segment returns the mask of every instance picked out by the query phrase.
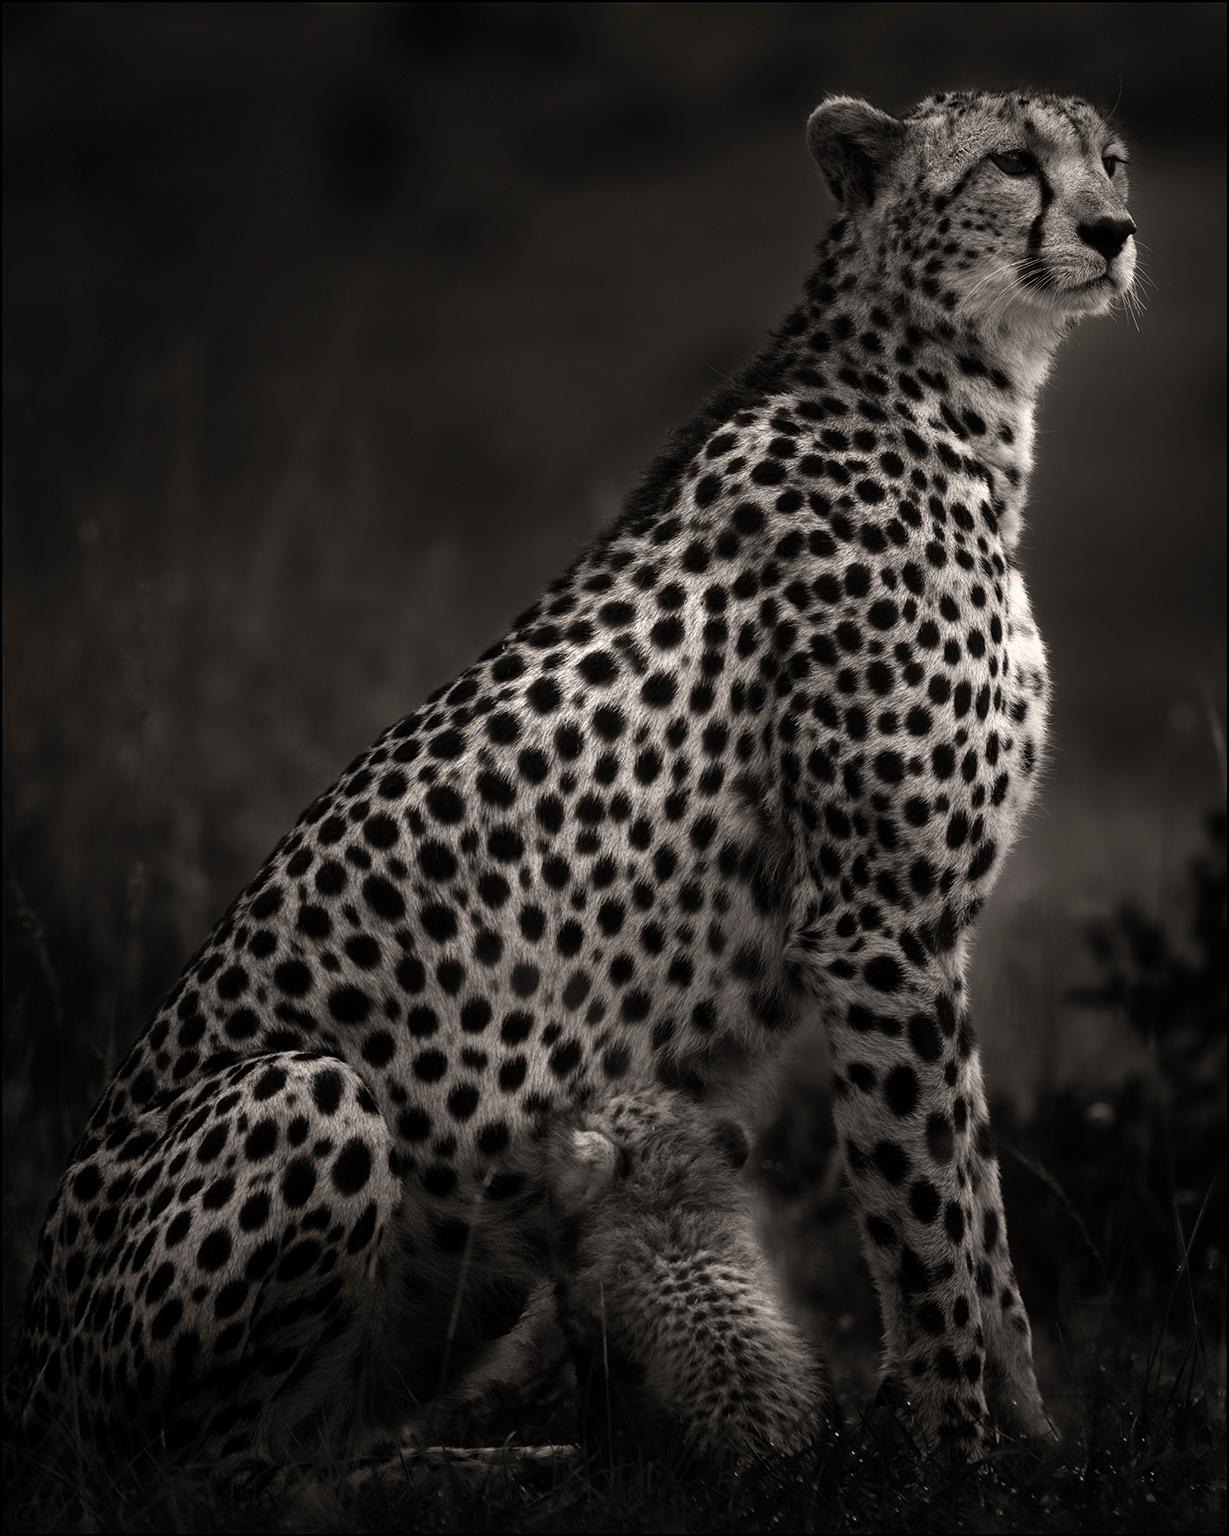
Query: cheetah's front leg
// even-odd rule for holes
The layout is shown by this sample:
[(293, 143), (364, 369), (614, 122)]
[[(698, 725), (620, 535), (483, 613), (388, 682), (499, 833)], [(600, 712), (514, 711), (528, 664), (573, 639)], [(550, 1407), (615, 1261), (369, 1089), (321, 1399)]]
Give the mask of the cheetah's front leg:
[(1004, 1380), (1034, 1418), (1043, 1415), (1033, 1373), (1027, 1319), (1012, 1284), (1012, 1305), (1004, 1312), (1001, 1295), (1011, 1282), (997, 1175), (989, 1148), (980, 1063), (962, 1001), (961, 955), (951, 952), (907, 969), (893, 956), (868, 957), (856, 976), (841, 982), (826, 1013), (835, 1067), (835, 1116), (864, 1241), (880, 1299), (889, 1372), (895, 1375), (927, 1441), (950, 1440), (974, 1449), (984, 1434), (988, 1385), (997, 1408)]
[[(975, 1262), (975, 1279), (981, 1304), (983, 1330), (986, 1341), (985, 1387), (991, 1416), (995, 1428), (1006, 1435), (1037, 1439), (1054, 1439), (1058, 1433), (1044, 1406), (1035, 1377), (1030, 1323), (1018, 1287), (1009, 1252), (997, 1157), (993, 1146), (976, 1048), (968, 1057), (972, 1072), (966, 1074), (974, 1129), (969, 1164), (973, 1209), (972, 1243)], [(962, 1017), (957, 1034), (969, 1027)]]

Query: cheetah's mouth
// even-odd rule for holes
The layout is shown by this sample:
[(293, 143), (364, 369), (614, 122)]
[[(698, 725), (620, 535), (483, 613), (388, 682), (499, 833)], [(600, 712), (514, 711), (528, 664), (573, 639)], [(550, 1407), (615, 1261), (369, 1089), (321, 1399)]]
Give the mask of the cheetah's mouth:
[(1059, 307), (1080, 312), (1086, 312), (1090, 305), (1095, 308), (1099, 302), (1109, 302), (1113, 296), (1123, 290), (1124, 285), (1107, 270), (1094, 278), (1057, 289), (1054, 294)]

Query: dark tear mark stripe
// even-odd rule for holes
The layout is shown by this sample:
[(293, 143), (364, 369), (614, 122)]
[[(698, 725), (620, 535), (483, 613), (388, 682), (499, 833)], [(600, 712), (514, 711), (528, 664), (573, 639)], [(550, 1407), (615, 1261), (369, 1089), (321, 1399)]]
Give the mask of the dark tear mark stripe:
[(949, 205), (961, 193), (972, 178), (982, 167), (982, 161), (978, 160), (971, 165), (950, 190), (945, 195)]
[(1028, 250), (1031, 255), (1036, 255), (1040, 252), (1045, 214), (1053, 200), (1053, 191), (1038, 161), (1037, 177), (1040, 191), (1040, 209), (1030, 228), (1028, 238)]

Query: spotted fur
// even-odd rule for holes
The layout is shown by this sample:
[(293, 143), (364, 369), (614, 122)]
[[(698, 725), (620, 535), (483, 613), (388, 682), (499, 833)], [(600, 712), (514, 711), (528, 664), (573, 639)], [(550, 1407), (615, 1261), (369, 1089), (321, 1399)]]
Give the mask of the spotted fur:
[[(1001, 870), (1037, 781), (1045, 740), (1047, 668), (1015, 556), (1031, 463), (1036, 395), (1064, 332), (1129, 289), (1135, 260), (1122, 144), (1092, 108), (1070, 97), (934, 96), (902, 120), (838, 97), (812, 115), (809, 143), (844, 210), (821, 246), (803, 297), (757, 359), (671, 442), (613, 525), (474, 666), (380, 736), (300, 818), (164, 998), (97, 1106), (56, 1191), (41, 1239), (15, 1375), (26, 1430), (65, 1427), (102, 1447), (164, 1443), (243, 1455), (325, 1437), (331, 1447), (367, 1446), (468, 1378), (550, 1275), (559, 1224), (546, 1173), (558, 1133), (616, 1113), (623, 1095), (682, 1094), (714, 1122), (751, 1119), (774, 1090), (785, 1043), (809, 1020), (822, 1019), (832, 1048), (837, 1126), (883, 1316), (887, 1361), (925, 1439), (978, 1443), (990, 1412), (1009, 1430), (1043, 1431), (1027, 1319), (1012, 1270), (964, 977), (974, 921)], [(761, 1272), (742, 1235), (704, 1260), (707, 1291)], [(642, 1252), (644, 1295), (620, 1294), (619, 1326), (662, 1304), (666, 1275)], [(693, 1338), (670, 1334), (683, 1359), (706, 1348), (698, 1318)], [(685, 1373), (665, 1371), (662, 1391), (687, 1390)]]
[(704, 1459), (751, 1459), (803, 1450), (818, 1428), (825, 1393), (818, 1360), (792, 1320), (760, 1242), (750, 1189), (737, 1173), (748, 1153), (747, 1137), (733, 1121), (722, 1122), (670, 1090), (655, 1087), (616, 1095), (557, 1138), (547, 1174), (558, 1222), (557, 1284), (560, 1322), (571, 1345), (587, 1421), (586, 1438), (598, 1440), (615, 1430), (655, 1449), (673, 1440)]

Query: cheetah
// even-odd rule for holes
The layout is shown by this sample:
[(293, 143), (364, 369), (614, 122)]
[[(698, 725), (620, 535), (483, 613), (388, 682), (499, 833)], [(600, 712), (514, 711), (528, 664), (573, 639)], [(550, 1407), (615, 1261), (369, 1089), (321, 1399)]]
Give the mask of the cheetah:
[(717, 1122), (684, 1096), (656, 1087), (618, 1094), (555, 1139), (546, 1179), (558, 1215), (556, 1285), (559, 1320), (571, 1345), (587, 1423), (581, 1437), (590, 1444), (617, 1429), (643, 1445), (674, 1443), (706, 1460), (744, 1462), (803, 1451), (814, 1438), (826, 1383), (810, 1345), (793, 1322), (759, 1241), (750, 1188), (735, 1176), (749, 1154), (748, 1137), (733, 1121)]
[[(842, 1157), (883, 1319), (885, 1369), (924, 1444), (975, 1454), (988, 1433), (1049, 1433), (1009, 1247), (965, 978), (973, 929), (1033, 797), (1045, 748), (1048, 672), (1017, 560), (1040, 388), (1065, 333), (1129, 293), (1136, 263), (1123, 141), (1087, 102), (1048, 94), (936, 94), (899, 119), (849, 96), (826, 99), (809, 118), (808, 146), (840, 206), (799, 302), (752, 363), (669, 442), (612, 525), (475, 664), (381, 734), (301, 816), (165, 996), (96, 1107), (55, 1192), (39, 1245), (13, 1377), (24, 1432), (66, 1429), (101, 1452), (149, 1446), (231, 1455), (361, 1451), (474, 1379), (562, 1265), (561, 1316), (581, 1332), (603, 1254), (584, 1245), (614, 1206), (598, 1202), (569, 1257), (558, 1136), (616, 1122), (623, 1096), (682, 1100), (712, 1123), (754, 1124), (779, 1090), (788, 1045), (819, 1020), (828, 1036)], [(689, 1259), (715, 1306), (727, 1276), (745, 1305), (735, 1337), (753, 1352), (789, 1330), (740, 1220), (690, 1230), (645, 1211), (645, 1239), (730, 1245)], [(715, 1335), (669, 1306), (670, 1263), (638, 1247), (635, 1270), (648, 1295), (607, 1289), (619, 1338), (656, 1310), (669, 1345), (646, 1390), (688, 1396)], [(800, 1359), (779, 1359), (765, 1401), (797, 1403), (807, 1374)]]

